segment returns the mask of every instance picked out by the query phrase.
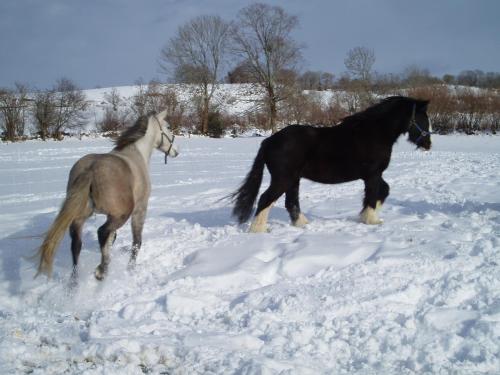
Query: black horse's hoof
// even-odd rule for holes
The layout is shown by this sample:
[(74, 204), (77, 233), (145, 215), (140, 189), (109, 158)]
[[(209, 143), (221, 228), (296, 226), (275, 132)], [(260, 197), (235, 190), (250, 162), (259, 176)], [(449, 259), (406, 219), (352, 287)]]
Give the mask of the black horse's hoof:
[(107, 269), (104, 267), (100, 265), (96, 268), (95, 273), (95, 278), (100, 281), (101, 281), (104, 279), (107, 272)]

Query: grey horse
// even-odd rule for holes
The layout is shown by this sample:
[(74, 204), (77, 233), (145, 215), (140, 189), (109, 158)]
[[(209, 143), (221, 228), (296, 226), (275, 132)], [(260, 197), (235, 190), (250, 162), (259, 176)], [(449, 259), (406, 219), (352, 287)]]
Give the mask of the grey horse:
[(37, 275), (44, 274), (51, 276), (54, 256), (65, 231), (69, 228), (73, 261), (73, 277), (77, 276), (77, 264), (82, 245), (81, 235), (84, 222), (94, 213), (107, 215), (107, 221), (97, 230), (102, 259), (95, 271), (95, 277), (101, 281), (106, 274), (110, 260), (110, 248), (116, 237), (116, 232), (131, 216), (131, 223), (133, 240), (130, 266), (134, 266), (142, 241), (142, 233), (151, 187), (149, 172), (149, 161), (153, 150), (157, 149), (172, 157), (176, 157), (179, 153), (173, 144), (174, 137), (166, 120), (166, 111), (163, 112), (140, 117), (133, 126), (125, 130), (115, 142), (115, 148), (107, 154), (90, 154), (83, 157), (74, 164), (69, 175), (66, 197), (56, 218), (49, 229), (39, 250), (40, 261)]

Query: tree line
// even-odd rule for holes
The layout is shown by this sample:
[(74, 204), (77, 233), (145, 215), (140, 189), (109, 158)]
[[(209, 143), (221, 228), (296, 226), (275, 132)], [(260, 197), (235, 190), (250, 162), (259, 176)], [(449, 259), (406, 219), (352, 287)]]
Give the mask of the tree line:
[(3, 139), (11, 141), (24, 139), (27, 135), (27, 118), (31, 117), (35, 133), (44, 140), (49, 137), (57, 139), (61, 139), (65, 131), (69, 129), (82, 127), (87, 121), (85, 114), (88, 104), (84, 94), (72, 81), (66, 78), (60, 78), (52, 89), (31, 92), (26, 85), (16, 84), (15, 89), (0, 89), (0, 128)]
[[(331, 126), (337, 124), (343, 117), (363, 109), (385, 96), (397, 94), (411, 95), (431, 100), (430, 113), (437, 131), (444, 133), (451, 131), (471, 132), (486, 130), (494, 132), (498, 131), (500, 73), (469, 70), (456, 75), (447, 74), (440, 78), (433, 76), (425, 68), (410, 66), (400, 74), (381, 74), (374, 71), (375, 51), (366, 47), (358, 46), (348, 51), (344, 61), (346, 71), (338, 76), (324, 71), (300, 71), (304, 47), (292, 37), (299, 24), (298, 17), (288, 14), (282, 7), (256, 3), (240, 9), (234, 21), (227, 21), (218, 16), (203, 15), (192, 19), (182, 25), (160, 50), (159, 67), (169, 82), (189, 88), (189, 101), (182, 100), (173, 86), (154, 81), (147, 84), (137, 82), (137, 92), (132, 98), (124, 99), (114, 89), (107, 93), (102, 104), (104, 115), (95, 121), (98, 131), (115, 132), (130, 124), (136, 117), (153, 111), (168, 110), (170, 122), (175, 131), (183, 130), (219, 137), (227, 128), (235, 130), (252, 127), (275, 131), (284, 124), (297, 123)], [(0, 89), (0, 123), (3, 139), (11, 140), (22, 139), (26, 130), (26, 117), (31, 115), (35, 133), (43, 139), (48, 137), (59, 138), (67, 131), (80, 128), (89, 121), (87, 110), (89, 104), (81, 90), (69, 79), (64, 78), (57, 81), (53, 88), (48, 90), (28, 90), (26, 85), (17, 84), (14, 89)], [(253, 110), (234, 116), (218, 101), (214, 99), (222, 83), (242, 83), (250, 85), (258, 94), (253, 100)]]

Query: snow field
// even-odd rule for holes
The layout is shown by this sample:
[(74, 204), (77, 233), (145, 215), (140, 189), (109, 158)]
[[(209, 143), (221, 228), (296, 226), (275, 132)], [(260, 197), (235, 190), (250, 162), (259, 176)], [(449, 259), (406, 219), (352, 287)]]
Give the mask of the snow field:
[(154, 154), (151, 164), (153, 188), (136, 272), (126, 272), (131, 235), (129, 225), (122, 227), (113, 248), (109, 277), (99, 284), (92, 273), (100, 258), (96, 232), (103, 219), (100, 215), (89, 220), (84, 229), (84, 245), (80, 261), (80, 287), (72, 293), (67, 289), (71, 260), (67, 236), (56, 257), (54, 279), (33, 279), (35, 267), (28, 257), (42, 241), (39, 236), (49, 227), (62, 201), (69, 169), (78, 158), (89, 152), (108, 152), (112, 145), (105, 139), (68, 140), (61, 142), (32, 142), (0, 145), (0, 252), (1, 256), (0, 297), (0, 373), (134, 374), (139, 373), (344, 374), (497, 373), (500, 368), (500, 172), (500, 137), (435, 136), (432, 152), (416, 151), (401, 138), (395, 148), (391, 165), (384, 175), (392, 191), (381, 212), (382, 226), (366, 226), (356, 220), (361, 207), (363, 184), (322, 185), (302, 180), (301, 206), (310, 223), (303, 229), (290, 226), (282, 198), (270, 212), (270, 233), (250, 235), (230, 218), (231, 204), (223, 198), (236, 189), (247, 172), (262, 138), (212, 139), (179, 137), (181, 155), (164, 166), (162, 154)]

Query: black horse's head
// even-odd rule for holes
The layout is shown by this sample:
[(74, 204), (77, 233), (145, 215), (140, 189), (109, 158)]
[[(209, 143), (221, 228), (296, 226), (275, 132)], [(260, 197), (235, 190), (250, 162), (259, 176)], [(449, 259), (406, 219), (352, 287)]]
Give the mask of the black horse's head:
[(408, 140), (413, 143), (419, 148), (422, 148), (428, 151), (431, 147), (431, 128), (430, 121), (427, 114), (427, 108), (430, 101), (422, 100), (415, 100), (413, 104), (412, 112), (411, 117), (409, 122), (408, 133)]

